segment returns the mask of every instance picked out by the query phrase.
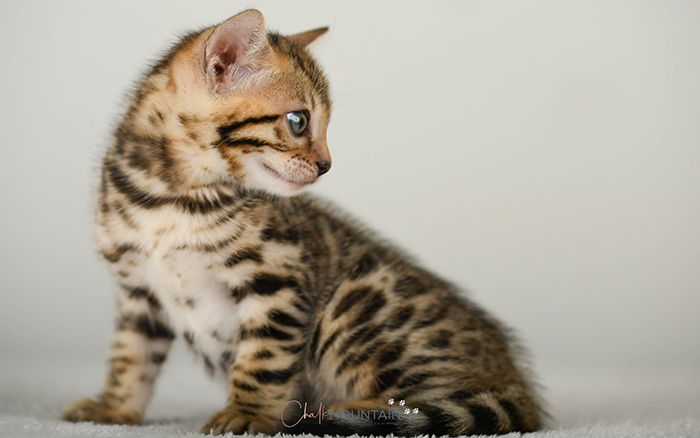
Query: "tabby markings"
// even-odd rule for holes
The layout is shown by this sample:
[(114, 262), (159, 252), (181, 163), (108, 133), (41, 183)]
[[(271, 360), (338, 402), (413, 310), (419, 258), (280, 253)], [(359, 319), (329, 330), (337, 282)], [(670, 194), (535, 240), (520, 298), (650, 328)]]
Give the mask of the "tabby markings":
[(299, 285), (293, 277), (282, 277), (266, 273), (260, 273), (255, 276), (252, 281), (247, 282), (243, 285), (232, 289), (230, 294), (237, 304), (250, 295), (254, 294), (266, 296), (276, 294), (280, 289), (287, 288), (297, 290)]
[(147, 315), (123, 315), (119, 320), (117, 325), (119, 330), (132, 330), (142, 334), (151, 339), (164, 339), (171, 340), (175, 339), (175, 335), (171, 329), (162, 323), (153, 319)]
[(249, 375), (256, 379), (258, 383), (262, 384), (281, 385), (287, 383), (295, 374), (298, 366), (295, 362), (290, 368), (279, 370), (258, 370), (249, 372)]
[(269, 115), (258, 117), (245, 119), (245, 120), (222, 126), (218, 127), (218, 132), (222, 138), (226, 138), (230, 136), (233, 132), (238, 130), (245, 126), (255, 124), (259, 124), (272, 123), (277, 121), (280, 117), (280, 115)]
[(263, 139), (251, 137), (239, 137), (233, 138), (232, 135), (237, 131), (247, 126), (254, 125), (275, 123), (280, 119), (281, 115), (268, 115), (265, 116), (249, 118), (241, 121), (226, 125), (220, 126), (217, 130), (220, 137), (218, 143), (212, 145), (217, 146), (225, 145), (230, 147), (245, 146), (247, 145), (257, 147), (270, 147), (283, 152), (288, 149), (281, 143), (273, 143)]
[(263, 259), (258, 249), (254, 248), (245, 248), (232, 254), (224, 263), (225, 266), (229, 268), (241, 263), (245, 261), (251, 261), (259, 264), (263, 264)]
[(233, 206), (238, 200), (237, 198), (220, 192), (216, 193), (217, 197), (214, 199), (197, 199), (186, 196), (171, 197), (154, 195), (144, 191), (136, 187), (114, 161), (106, 161), (104, 165), (105, 171), (109, 174), (112, 184), (121, 194), (125, 195), (132, 205), (135, 205), (145, 209), (152, 209), (168, 205), (174, 205), (178, 206), (192, 214), (206, 214), (217, 211), (229, 206)]

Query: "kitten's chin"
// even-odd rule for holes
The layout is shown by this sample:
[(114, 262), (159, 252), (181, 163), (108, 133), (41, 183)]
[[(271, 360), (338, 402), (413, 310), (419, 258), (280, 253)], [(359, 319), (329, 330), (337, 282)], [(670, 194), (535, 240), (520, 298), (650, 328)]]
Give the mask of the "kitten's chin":
[(262, 190), (275, 195), (288, 197), (298, 194), (305, 188), (316, 181), (318, 178), (312, 171), (312, 169), (306, 169), (304, 165), (299, 166), (297, 163), (287, 164), (284, 169), (278, 169), (271, 163), (265, 160), (261, 159), (247, 166), (247, 174), (245, 186), (250, 189)]

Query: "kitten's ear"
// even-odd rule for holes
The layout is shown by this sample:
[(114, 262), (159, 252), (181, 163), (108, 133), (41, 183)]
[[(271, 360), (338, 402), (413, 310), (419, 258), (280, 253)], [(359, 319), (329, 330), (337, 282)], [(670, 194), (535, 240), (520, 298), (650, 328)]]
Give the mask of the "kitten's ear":
[(269, 55), (269, 49), (263, 16), (259, 11), (252, 9), (241, 12), (217, 26), (207, 42), (205, 50), (205, 70), (214, 91), (221, 94), (231, 91), (234, 84), (260, 69)]
[(320, 28), (296, 34), (287, 37), (303, 47), (306, 47), (329, 30), (328, 26), (327, 27)]

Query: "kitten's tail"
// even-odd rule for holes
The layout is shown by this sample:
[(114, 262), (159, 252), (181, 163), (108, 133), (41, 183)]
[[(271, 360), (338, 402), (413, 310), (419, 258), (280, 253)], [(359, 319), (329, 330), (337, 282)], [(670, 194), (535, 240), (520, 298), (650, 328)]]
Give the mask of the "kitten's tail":
[(294, 427), (284, 431), (294, 434), (335, 435), (348, 436), (356, 434), (363, 436), (385, 436), (389, 434), (408, 437), (420, 435), (452, 436), (480, 434), (501, 434), (513, 432), (532, 432), (540, 427), (542, 414), (535, 400), (523, 391), (508, 391), (504, 393), (483, 392), (473, 393), (457, 391), (448, 399), (426, 401), (406, 399), (404, 405), (400, 405), (397, 399), (391, 406), (385, 400), (367, 400), (336, 405), (330, 408), (326, 417), (321, 421), (309, 419), (301, 421)]

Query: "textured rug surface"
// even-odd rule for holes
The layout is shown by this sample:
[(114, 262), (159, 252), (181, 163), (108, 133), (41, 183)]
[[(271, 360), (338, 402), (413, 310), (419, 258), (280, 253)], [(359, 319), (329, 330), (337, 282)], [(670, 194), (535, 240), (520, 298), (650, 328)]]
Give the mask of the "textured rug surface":
[[(94, 357), (4, 357), (0, 359), (0, 437), (166, 437), (199, 436), (198, 430), (208, 417), (223, 406), (225, 399), (224, 385), (208, 380), (202, 367), (181, 351), (175, 351), (165, 366), (154, 397), (147, 411), (144, 426), (112, 426), (65, 423), (57, 420), (62, 410), (75, 399), (97, 393), (107, 365)], [(560, 366), (549, 366), (538, 370), (552, 417), (546, 429), (528, 436), (537, 437), (700, 437), (700, 370), (663, 369), (644, 372), (612, 367), (595, 368)]]

